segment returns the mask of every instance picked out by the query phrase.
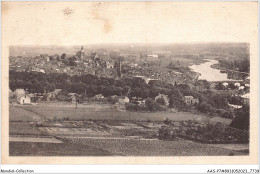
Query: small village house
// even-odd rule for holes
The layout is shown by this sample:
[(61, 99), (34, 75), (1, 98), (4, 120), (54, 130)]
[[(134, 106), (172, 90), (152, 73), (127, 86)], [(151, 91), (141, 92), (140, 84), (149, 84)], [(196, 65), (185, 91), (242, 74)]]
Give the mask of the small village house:
[(199, 101), (198, 99), (193, 97), (194, 96), (184, 96), (185, 102), (187, 105), (193, 105), (200, 102)]
[(130, 101), (128, 97), (124, 96), (123, 97), (119, 97), (118, 100), (119, 103), (129, 103), (129, 101)]
[(104, 100), (104, 96), (102, 94), (98, 94), (94, 96), (93, 99), (95, 102), (99, 102)]
[(119, 97), (118, 100), (118, 104), (117, 102), (118, 108), (125, 110), (125, 104), (130, 102), (129, 98), (125, 96), (121, 97)]
[(241, 97), (244, 103), (244, 104), (249, 105), (250, 103), (250, 94), (248, 93), (241, 96)]
[(16, 89), (15, 92), (16, 97), (21, 97), (25, 95), (25, 90), (23, 89)]
[(61, 89), (56, 89), (48, 94), (50, 94), (50, 97), (56, 98), (56, 97), (58, 94), (59, 93), (63, 90)]
[(71, 99), (72, 103), (76, 103), (76, 93), (70, 93), (67, 95), (71, 96), (71, 98), (72, 100)]
[(29, 95), (25, 95), (23, 96), (17, 97), (17, 102), (22, 105), (27, 104), (31, 104), (31, 97)]
[(15, 93), (10, 89), (9, 90), (9, 98), (11, 98), (15, 97)]
[(237, 82), (233, 84), (235, 85), (233, 86), (239, 87), (242, 85), (238, 82)]

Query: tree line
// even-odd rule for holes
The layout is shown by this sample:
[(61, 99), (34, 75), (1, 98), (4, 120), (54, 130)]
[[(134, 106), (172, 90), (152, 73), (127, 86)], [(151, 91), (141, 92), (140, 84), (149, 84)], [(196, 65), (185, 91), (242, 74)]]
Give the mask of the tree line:
[(245, 59), (239, 59), (233, 60), (223, 59), (219, 60), (220, 66), (223, 68), (233, 70), (237, 70), (241, 72), (246, 72), (248, 73), (250, 69), (250, 60), (247, 58), (243, 58)]
[(239, 97), (230, 95), (227, 91), (219, 91), (217, 92), (209, 90), (201, 91), (197, 91), (188, 84), (170, 84), (162, 81), (154, 80), (151, 81), (147, 84), (142, 78), (128, 78), (116, 79), (103, 77), (99, 77), (90, 74), (69, 76), (68, 74), (55, 73), (47, 74), (36, 72), (16, 72), (11, 70), (9, 73), (9, 86), (12, 91), (21, 87), (31, 93), (41, 93), (41, 94), (54, 91), (56, 89), (62, 89), (63, 93), (76, 93), (88, 97), (92, 97), (98, 94), (101, 94), (106, 97), (115, 95), (120, 96), (127, 96), (130, 98), (148, 99), (145, 105), (150, 111), (163, 110), (166, 108), (158, 108), (157, 103), (164, 106), (164, 101), (154, 101), (154, 98), (160, 94), (168, 95), (169, 101), (169, 108), (175, 108), (179, 110), (188, 110), (189, 108), (185, 102), (184, 96), (192, 96), (199, 99), (199, 103), (194, 108), (202, 112), (207, 113), (217, 114), (223, 117), (231, 118), (235, 115), (237, 115), (235, 122), (234, 127), (248, 128), (249, 123), (246, 121), (240, 124), (241, 120), (249, 120), (249, 113), (247, 107), (243, 105), (243, 108), (235, 112), (229, 109), (228, 104), (233, 104), (242, 105), (243, 103)]

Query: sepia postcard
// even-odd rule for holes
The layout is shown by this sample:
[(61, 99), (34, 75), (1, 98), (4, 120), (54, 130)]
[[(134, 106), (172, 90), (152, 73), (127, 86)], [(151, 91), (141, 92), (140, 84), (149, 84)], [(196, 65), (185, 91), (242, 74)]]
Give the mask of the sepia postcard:
[(1, 112), (2, 118), (2, 163), (7, 164), (257, 164), (258, 160), (258, 12), (258, 2), (31, 2), (2, 2), (2, 108)]

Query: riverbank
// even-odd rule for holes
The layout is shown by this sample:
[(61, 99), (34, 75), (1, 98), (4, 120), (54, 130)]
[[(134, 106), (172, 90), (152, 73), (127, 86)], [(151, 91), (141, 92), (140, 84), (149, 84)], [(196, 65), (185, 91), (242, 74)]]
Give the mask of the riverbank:
[(211, 65), (211, 67), (217, 69), (221, 71), (225, 71), (223, 73), (231, 72), (244, 74), (249, 75), (249, 73), (247, 72), (242, 72), (235, 70), (228, 69), (222, 68), (221, 68), (219, 63)]
[[(206, 80), (211, 82), (218, 81), (223, 81), (238, 80), (242, 80), (249, 74), (245, 73), (242, 73), (237, 71), (231, 70), (222, 69), (219, 67), (219, 63), (218, 60), (210, 59), (205, 59), (209, 61), (208, 62), (197, 65), (188, 66), (192, 71), (200, 74), (198, 78), (198, 80)], [(244, 75), (239, 75), (242, 74)]]

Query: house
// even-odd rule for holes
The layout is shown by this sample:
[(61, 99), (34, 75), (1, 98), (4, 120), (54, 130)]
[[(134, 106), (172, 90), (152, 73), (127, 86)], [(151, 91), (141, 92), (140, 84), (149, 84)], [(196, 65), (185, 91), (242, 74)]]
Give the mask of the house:
[(210, 119), (209, 120), (209, 125), (215, 126), (217, 123), (220, 123), (226, 126), (229, 126), (231, 124), (232, 120), (232, 119), (225, 118), (219, 117), (215, 117)]
[(49, 56), (46, 56), (45, 58), (48, 63), (50, 60)]
[(44, 69), (39, 69), (39, 72), (44, 73), (45, 73)]
[(151, 60), (157, 59), (155, 60), (157, 60), (159, 56), (156, 54), (150, 54), (152, 55), (147, 55), (147, 58)]
[(94, 101), (98, 101), (104, 99), (104, 96), (102, 94), (98, 94), (93, 97)]
[(222, 83), (223, 86), (226, 87), (229, 85), (227, 82)]
[(133, 79), (141, 79), (145, 81), (145, 83), (147, 83), (148, 85), (149, 81), (154, 80), (152, 79), (148, 79), (147, 77), (143, 76), (134, 76)]
[(242, 85), (238, 82), (237, 82), (233, 84), (235, 85), (233, 86), (239, 87)]
[(155, 97), (155, 101), (157, 101), (157, 99), (162, 98), (163, 98), (165, 102), (165, 106), (169, 106), (169, 100), (168, 96), (163, 94), (159, 94), (159, 95)]
[(241, 97), (244, 103), (244, 104), (249, 105), (250, 103), (250, 94), (248, 93), (241, 96)]
[(25, 90), (23, 89), (16, 89), (15, 92), (16, 97), (20, 97), (25, 96)]
[(145, 104), (146, 99), (143, 99), (139, 97), (132, 97), (130, 101), (130, 103), (141, 105), (139, 104)]
[(67, 95), (71, 96), (72, 102), (72, 103), (76, 103), (76, 93), (70, 93)]
[(15, 94), (10, 88), (9, 90), (9, 97), (12, 98), (16, 95)]
[(23, 95), (25, 96), (21, 96), (17, 97), (17, 102), (22, 105), (27, 104), (31, 104), (31, 97), (28, 95)]
[(54, 96), (54, 97), (63, 90), (61, 89), (56, 89), (52, 92), (51, 92)]
[(129, 98), (125, 96), (123, 97), (119, 97), (118, 99), (118, 103), (117, 104), (118, 108), (126, 110), (125, 109), (125, 104), (130, 102)]
[(124, 96), (125, 97), (119, 97), (118, 100), (119, 103), (125, 103), (123, 104), (128, 103), (130, 102), (130, 101), (128, 97)]
[(195, 103), (199, 103), (199, 100), (198, 99), (193, 97), (194, 96), (184, 96), (185, 102), (187, 105), (194, 105)]
[(233, 109), (237, 109), (242, 108), (242, 105), (238, 105), (230, 104), (228, 102), (229, 107)]
[(160, 55), (158, 54), (163, 55), (170, 55), (173, 53), (170, 51), (159, 50), (155, 51), (152, 51), (153, 55), (154, 54)]
[(46, 96), (48, 101), (51, 99), (57, 98), (55, 97), (59, 94), (58, 93), (62, 91), (62, 89), (55, 89), (55, 90), (46, 94)]
[(245, 87), (244, 86), (240, 86), (239, 89), (239, 90), (243, 90)]

